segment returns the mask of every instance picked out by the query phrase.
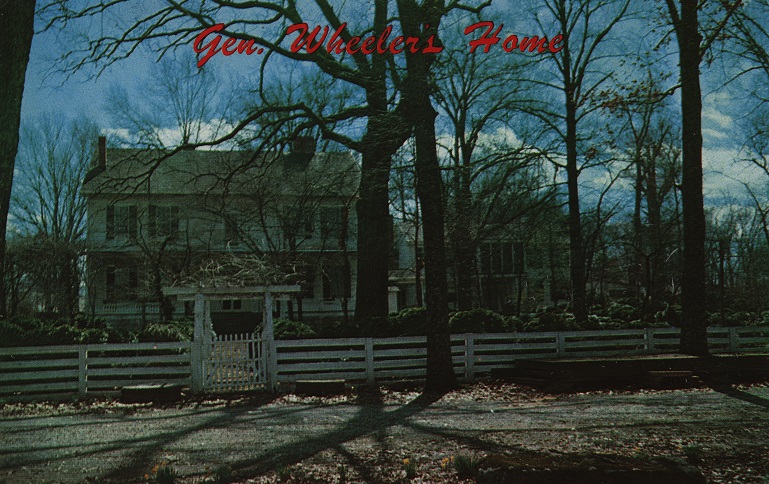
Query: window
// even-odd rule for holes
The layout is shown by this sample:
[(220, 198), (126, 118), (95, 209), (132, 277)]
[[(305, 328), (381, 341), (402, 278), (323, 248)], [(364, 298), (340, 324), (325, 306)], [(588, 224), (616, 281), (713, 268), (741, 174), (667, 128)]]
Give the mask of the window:
[(482, 274), (513, 274), (513, 243), (485, 243), (480, 245), (481, 271)]
[(127, 301), (133, 301), (137, 299), (139, 282), (137, 269), (133, 267), (116, 268), (115, 266), (108, 266), (106, 269), (105, 280), (106, 292), (105, 296), (106, 302)]
[(137, 209), (135, 205), (111, 205), (107, 207), (106, 216), (106, 240), (125, 239), (135, 239), (137, 235)]
[(323, 295), (323, 300), (333, 300), (339, 298), (351, 298), (351, 284), (349, 267), (341, 265), (331, 265), (325, 266), (322, 273)]
[(237, 299), (235, 300), (222, 300), (222, 310), (239, 310), (242, 308), (242, 304), (241, 300)]
[(149, 235), (155, 237), (164, 237), (175, 238), (178, 236), (179, 224), (179, 206), (167, 206), (149, 205)]
[(294, 210), (284, 216), (282, 223), (284, 238), (287, 240), (295, 239), (301, 233), (304, 239), (311, 239), (314, 231), (314, 225), (311, 213), (300, 213)]
[(335, 239), (339, 239), (342, 235), (343, 224), (347, 217), (345, 215), (345, 207), (321, 207), (320, 212), (320, 235), (323, 240)]

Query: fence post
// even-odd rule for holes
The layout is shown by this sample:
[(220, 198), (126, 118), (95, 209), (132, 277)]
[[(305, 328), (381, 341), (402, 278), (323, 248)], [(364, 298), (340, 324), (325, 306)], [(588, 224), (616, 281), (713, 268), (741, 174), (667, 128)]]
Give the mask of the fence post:
[(739, 352), (739, 335), (737, 332), (737, 328), (733, 327), (728, 327), (729, 350), (731, 352)]
[(78, 395), (82, 398), (86, 397), (87, 391), (87, 345), (78, 345)]
[(373, 342), (373, 338), (365, 338), (365, 362), (366, 380), (368, 384), (373, 385), (375, 382), (374, 365)]
[(471, 382), (474, 378), (474, 341), (472, 333), (468, 333), (464, 335), (465, 351), (465, 378)]
[(191, 369), (192, 389), (193, 393), (201, 393), (204, 389), (203, 352), (205, 336), (204, 332), (205, 320), (205, 299), (202, 293), (196, 293), (194, 301), (194, 328), (193, 341), (191, 347)]
[(565, 336), (560, 332), (556, 332), (556, 357), (564, 357), (566, 352), (565, 349)]
[(645, 347), (647, 353), (654, 353), (655, 349), (654, 334), (654, 328), (645, 328), (645, 343), (646, 349)]
[(273, 392), (277, 390), (278, 376), (278, 362), (274, 337), (272, 296), (271, 292), (267, 291), (264, 293), (265, 307), (265, 315), (264, 322), (263, 337), (265, 344), (266, 354), (264, 355), (266, 366), (267, 387), (269, 391)]

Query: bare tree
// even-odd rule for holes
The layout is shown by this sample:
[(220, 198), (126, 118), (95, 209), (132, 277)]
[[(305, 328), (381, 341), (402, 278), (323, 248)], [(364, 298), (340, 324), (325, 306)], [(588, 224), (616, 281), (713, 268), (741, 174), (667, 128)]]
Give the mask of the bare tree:
[(27, 256), (23, 265), (42, 298), (44, 311), (73, 318), (79, 309), (78, 304), (81, 279), (79, 259), (83, 256), (86, 212), (85, 200), (79, 192), (93, 156), (98, 130), (92, 123), (84, 120), (68, 121), (48, 115), (24, 127), (18, 158), (18, 173), (12, 204), (13, 223), (27, 242), (17, 249)]
[[(435, 94), (437, 104), (447, 119), (443, 126), (450, 138), (445, 147), (451, 165), (446, 167), (447, 177), (447, 210), (449, 214), (447, 235), (452, 253), (456, 284), (457, 310), (467, 310), (478, 304), (479, 296), (474, 289), (474, 277), (477, 273), (476, 258), (479, 244), (489, 233), (513, 222), (535, 206), (539, 187), (534, 182), (533, 169), (540, 157), (540, 150), (525, 141), (526, 134), (520, 119), (515, 118), (515, 105), (523, 95), (522, 72), (530, 62), (500, 51), (478, 56), (461, 46), (445, 52), (436, 70), (439, 90)], [(454, 33), (448, 39), (455, 40), (460, 34)], [(529, 199), (533, 204), (521, 203), (523, 199)], [(495, 209), (504, 206), (504, 212)]]
[[(625, 244), (630, 253), (628, 257), (628, 282), (632, 294), (642, 300), (641, 317), (647, 321), (661, 307), (665, 282), (668, 275), (663, 269), (665, 262), (677, 247), (674, 229), (679, 222), (676, 212), (665, 218), (664, 209), (680, 179), (680, 153), (679, 142), (674, 130), (667, 107), (670, 91), (663, 86), (667, 76), (654, 72), (648, 67), (646, 77), (639, 82), (618, 86), (617, 90), (602, 92), (602, 106), (620, 122), (620, 128), (609, 128), (610, 135), (617, 134), (617, 145), (625, 151), (628, 164), (626, 172), (633, 184), (634, 198), (632, 221), (632, 229), (625, 238)], [(680, 277), (679, 271), (675, 271), (670, 277)]]
[(558, 167), (565, 169), (567, 177), (568, 214), (571, 294), (571, 305), (578, 322), (587, 320), (586, 293), (586, 265), (580, 206), (579, 175), (591, 165), (593, 146), (585, 146), (586, 135), (583, 129), (587, 117), (600, 106), (588, 102), (598, 91), (610, 75), (600, 72), (600, 61), (606, 57), (606, 53), (601, 51), (602, 45), (611, 32), (624, 17), (630, 4), (627, 0), (618, 1), (612, 0), (590, 1), (544, 0), (541, 9), (536, 11), (536, 21), (544, 33), (555, 29), (564, 36), (561, 50), (551, 55), (550, 60), (555, 72), (551, 77), (532, 79), (534, 84), (544, 90), (553, 91), (563, 96), (563, 105), (532, 103), (526, 109), (545, 123), (562, 143), (565, 152), (564, 161), (553, 158)]
[(121, 145), (151, 149), (167, 149), (177, 146), (208, 141), (226, 133), (230, 127), (227, 123), (230, 99), (223, 91), (222, 85), (223, 81), (211, 65), (200, 69), (195, 66), (195, 58), (192, 52), (181, 52), (157, 64), (158, 72), (147, 78), (142, 87), (142, 92), (131, 91), (123, 84), (112, 84), (109, 101), (105, 109), (112, 119), (113, 124), (110, 128), (112, 142)]

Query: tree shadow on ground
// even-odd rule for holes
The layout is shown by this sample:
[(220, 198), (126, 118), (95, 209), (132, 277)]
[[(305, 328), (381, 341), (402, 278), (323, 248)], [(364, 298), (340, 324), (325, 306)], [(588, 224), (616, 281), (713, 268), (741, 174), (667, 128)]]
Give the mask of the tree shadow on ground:
[[(89, 442), (76, 448), (66, 443), (51, 443), (45, 438), (31, 448), (15, 448), (11, 445), (3, 450), (3, 454), (0, 460), (0, 471), (13, 471), (25, 467), (83, 461), (84, 459), (105, 457), (114, 452), (124, 452), (119, 464), (104, 471), (102, 475), (88, 477), (111, 482), (136, 482), (158, 458), (158, 454), (174, 442), (201, 431), (225, 425), (242, 416), (275, 400), (275, 395), (263, 395), (258, 398), (247, 399), (244, 403), (230, 406), (229, 402), (222, 407), (215, 407), (194, 409), (189, 413), (180, 408), (180, 414), (159, 416), (149, 413), (145, 415), (138, 412), (127, 415), (98, 418), (92, 422), (81, 423), (71, 421), (76, 415), (65, 415), (66, 424), (33, 426), (35, 419), (42, 419), (46, 421), (52, 417), (46, 415), (24, 418), (30, 425), (21, 430), (32, 432), (51, 431), (55, 432), (74, 427), (86, 427), (127, 421), (127, 417), (136, 418), (136, 426), (148, 421), (169, 420), (184, 418), (194, 418), (192, 425), (184, 425), (176, 430), (158, 432), (152, 435), (142, 435), (135, 438), (105, 439), (103, 434), (89, 432), (92, 436)], [(140, 410), (150, 410), (167, 408), (162, 406), (142, 406)], [(282, 415), (291, 414), (300, 410), (287, 408), (279, 413)]]
[[(332, 430), (262, 450), (257, 457), (227, 462), (236, 477), (249, 477), (294, 464), (325, 450), (335, 451), (357, 472), (368, 479), (377, 480), (364, 463), (343, 448), (343, 444), (372, 433), (384, 452), (387, 446), (387, 428), (396, 425), (405, 425), (408, 418), (421, 411), (443, 396), (423, 394), (412, 401), (387, 412), (381, 395), (366, 395), (365, 404), (357, 404), (360, 409), (354, 417)], [(177, 429), (130, 439), (100, 441), (61, 456), (51, 456), (49, 452), (68, 449), (66, 445), (54, 448), (37, 447), (17, 456), (20, 460), (0, 466), (0, 470), (44, 464), (53, 461), (80, 460), (118, 451), (124, 452), (119, 462), (97, 477), (101, 482), (135, 482), (148, 471), (173, 444), (198, 433), (227, 426), (242, 418), (252, 422), (255, 416), (251, 414), (269, 401), (220, 408), (202, 410), (190, 424), (184, 424)], [(300, 414), (324, 405), (304, 405), (293, 408), (271, 409), (270, 415), (258, 418), (284, 417), (296, 413)]]
[[(271, 470), (290, 465), (311, 457), (324, 450), (333, 449), (340, 450), (342, 444), (370, 434), (376, 434), (379, 443), (384, 446), (385, 429), (397, 425), (405, 425), (408, 418), (422, 411), (441, 398), (443, 394), (423, 394), (410, 402), (390, 411), (386, 411), (383, 402), (361, 405), (358, 414), (338, 428), (315, 436), (311, 436), (301, 441), (283, 444), (270, 449), (258, 457), (229, 463), (236, 476), (254, 476)], [(364, 464), (353, 459), (349, 453), (343, 452), (350, 463), (363, 475), (368, 474)]]
[(740, 390), (729, 384), (717, 384), (710, 387), (715, 391), (730, 397), (750, 403), (764, 408), (769, 410), (769, 399), (762, 397)]

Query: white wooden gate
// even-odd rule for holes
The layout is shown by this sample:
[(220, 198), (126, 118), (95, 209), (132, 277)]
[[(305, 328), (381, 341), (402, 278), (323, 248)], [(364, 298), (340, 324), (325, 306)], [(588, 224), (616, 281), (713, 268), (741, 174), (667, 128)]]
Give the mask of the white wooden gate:
[(204, 345), (203, 366), (203, 391), (220, 393), (221, 392), (244, 391), (252, 390), (265, 384), (266, 376), (261, 337), (256, 334), (219, 334), (211, 337), (210, 343)]
[[(274, 294), (285, 296), (300, 292), (300, 286), (294, 286), (206, 287), (163, 287), (164, 294), (186, 301), (194, 301), (194, 337), (191, 347), (191, 376), (193, 393), (251, 390), (262, 384), (269, 391), (275, 391), (277, 387), (277, 356), (274, 338), (272, 304)], [(262, 334), (258, 336), (249, 334), (212, 336), (210, 301), (228, 299), (250, 299), (264, 298), (264, 313)]]

